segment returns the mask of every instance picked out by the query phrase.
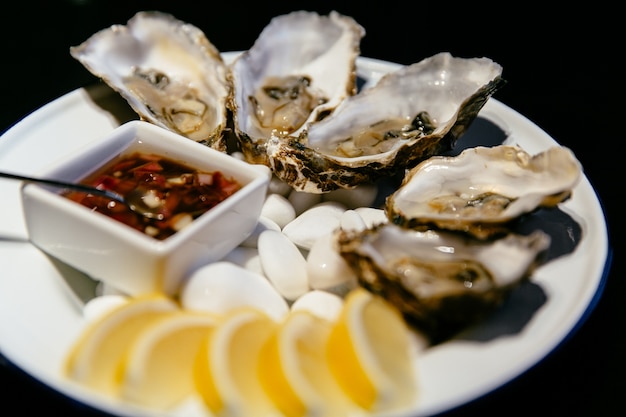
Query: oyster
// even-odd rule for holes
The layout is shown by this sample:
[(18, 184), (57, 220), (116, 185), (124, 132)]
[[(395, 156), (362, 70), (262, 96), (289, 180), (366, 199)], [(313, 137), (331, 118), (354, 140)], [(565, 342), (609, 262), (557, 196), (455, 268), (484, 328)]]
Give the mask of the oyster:
[(336, 110), (325, 118), (309, 124), (296, 138), (272, 137), (267, 146), (268, 159), (275, 174), (298, 191), (321, 193), (340, 188), (352, 188), (360, 184), (374, 181), (381, 177), (395, 175), (429, 157), (451, 149), (458, 139), (467, 129), (485, 103), (504, 83), (501, 66), (487, 58), (460, 58), (443, 52), (385, 75), (377, 84), (345, 99)]
[(365, 33), (364, 29), (351, 18), (334, 11), (327, 15), (320, 15), (314, 12), (298, 11), (274, 17), (261, 33), (251, 48), (240, 55), (230, 66), (235, 96), (230, 104), (234, 120), (234, 128), (241, 145), (242, 151), (249, 162), (268, 164), (265, 146), (270, 137), (296, 137), (308, 124), (326, 117), (346, 97), (356, 93), (356, 58), (360, 51), (360, 41)]
[(226, 101), (231, 91), (231, 85), (227, 76), (228, 68), (217, 49), (197, 27), (160, 12), (139, 12), (124, 25), (113, 25), (94, 34), (82, 44), (70, 48), (71, 55), (80, 62), (93, 74), (99, 77), (122, 96), (139, 116), (143, 119), (219, 150), (226, 151), (225, 129), (227, 125), (227, 112)]
[(434, 345), (482, 319), (491, 312), (540, 264), (541, 256), (550, 244), (550, 236), (539, 230), (529, 235), (510, 234), (498, 240), (487, 241), (452, 232), (431, 230), (419, 231), (408, 229), (387, 222), (361, 232), (338, 230), (334, 235), (340, 254), (355, 271), (362, 286), (371, 291), (382, 296), (399, 308), (409, 322), (426, 335)]
[(569, 197), (582, 174), (581, 165), (569, 148), (556, 146), (532, 156), (518, 146), (501, 145), (493, 147), (479, 147), (466, 149), (457, 156), (451, 157), (439, 156), (433, 157), (419, 164), (405, 175), (402, 185), (386, 199), (385, 212), (391, 222), (409, 228), (424, 228), (433, 227), (468, 232), (482, 239), (506, 231), (506, 223), (522, 215), (533, 211), (540, 207), (553, 207)]

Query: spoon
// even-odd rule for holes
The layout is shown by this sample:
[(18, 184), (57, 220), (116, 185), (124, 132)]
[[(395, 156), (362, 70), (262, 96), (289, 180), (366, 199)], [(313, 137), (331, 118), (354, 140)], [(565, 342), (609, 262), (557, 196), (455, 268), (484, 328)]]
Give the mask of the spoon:
[(0, 172), (0, 178), (6, 178), (44, 184), (51, 186), (94, 194), (106, 197), (123, 204), (130, 208), (134, 212), (147, 218), (161, 220), (165, 217), (160, 211), (161, 204), (146, 204), (145, 199), (149, 193), (149, 190), (139, 187), (131, 191), (124, 196), (112, 191), (91, 186), (75, 183), (71, 183), (49, 179), (37, 178), (10, 173)]

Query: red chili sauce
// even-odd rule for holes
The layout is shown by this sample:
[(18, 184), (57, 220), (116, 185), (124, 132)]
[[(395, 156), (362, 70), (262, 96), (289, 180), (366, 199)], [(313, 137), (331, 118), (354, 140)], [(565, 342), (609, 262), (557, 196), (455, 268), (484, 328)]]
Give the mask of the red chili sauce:
[(156, 155), (139, 153), (135, 153), (116, 160), (103, 169), (82, 180), (81, 183), (116, 192), (124, 196), (130, 191), (140, 186), (150, 191), (152, 201), (160, 204), (159, 213), (163, 219), (150, 219), (132, 211), (125, 205), (112, 200), (106, 197), (75, 191), (64, 193), (66, 197), (96, 211), (108, 216), (159, 240), (165, 239), (183, 228), (196, 218), (239, 190), (241, 186), (237, 181), (227, 178), (220, 172), (202, 172), (178, 162)]

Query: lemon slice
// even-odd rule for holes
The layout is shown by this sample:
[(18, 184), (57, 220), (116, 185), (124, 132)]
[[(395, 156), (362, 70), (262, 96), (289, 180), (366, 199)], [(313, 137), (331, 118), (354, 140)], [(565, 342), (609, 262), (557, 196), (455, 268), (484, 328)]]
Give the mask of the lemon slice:
[(262, 350), (259, 365), (259, 376), (264, 388), (279, 410), (287, 417), (322, 416), (345, 416), (349, 408), (354, 406), (337, 383), (330, 370), (325, 353), (328, 340), (332, 327), (332, 322), (304, 310), (295, 310), (290, 313)]
[(334, 324), (327, 345), (327, 352), (330, 369), (342, 388), (355, 403), (370, 412), (386, 411), (405, 407), (415, 401), (417, 383), (415, 373), (410, 331), (403, 318), (395, 307), (382, 298), (377, 296), (362, 288), (357, 288), (348, 293), (339, 318)]
[(217, 326), (211, 330), (199, 352), (195, 365), (194, 378), (197, 390), (210, 410), (218, 416), (260, 416), (267, 415), (275, 409), (270, 399), (262, 388), (257, 372), (260, 351), (275, 330), (278, 324), (262, 311), (252, 308), (238, 308), (225, 315)]
[(117, 395), (119, 383), (119, 368), (121, 360), (127, 349), (141, 329), (147, 326), (160, 317), (178, 310), (177, 304), (167, 297), (160, 295), (147, 295), (142, 297), (132, 298), (90, 322), (71, 347), (64, 364), (65, 375), (71, 379), (106, 394)]
[(193, 366), (202, 342), (207, 336), (210, 329), (217, 325), (219, 317), (206, 313), (197, 313), (186, 311), (180, 311), (160, 318), (145, 327), (130, 346), (122, 362), (122, 376), (120, 394), (123, 399), (145, 406), (161, 409), (170, 408), (195, 392), (193, 377)]

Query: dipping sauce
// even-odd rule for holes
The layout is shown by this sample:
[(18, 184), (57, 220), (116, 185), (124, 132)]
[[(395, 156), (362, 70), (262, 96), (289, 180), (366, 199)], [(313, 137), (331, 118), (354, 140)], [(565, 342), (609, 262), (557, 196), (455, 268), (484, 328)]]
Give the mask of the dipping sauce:
[(125, 205), (104, 197), (77, 191), (65, 192), (64, 196), (87, 207), (110, 217), (150, 236), (160, 240), (166, 239), (192, 222), (196, 218), (239, 190), (242, 186), (235, 180), (227, 178), (220, 172), (202, 172), (176, 161), (152, 154), (134, 153), (115, 160), (102, 169), (79, 182), (116, 192), (123, 196), (140, 186), (148, 191), (147, 203), (159, 206), (160, 219), (150, 219), (134, 212)]

